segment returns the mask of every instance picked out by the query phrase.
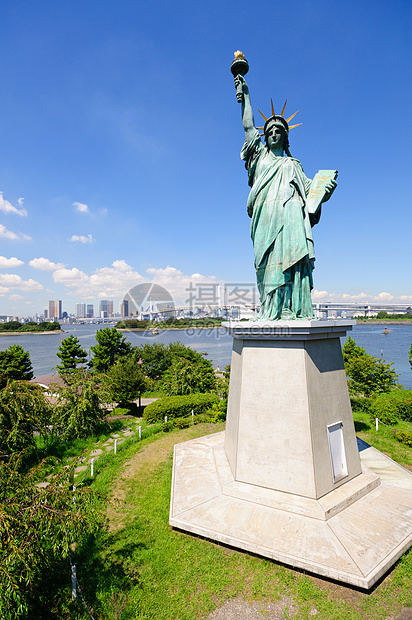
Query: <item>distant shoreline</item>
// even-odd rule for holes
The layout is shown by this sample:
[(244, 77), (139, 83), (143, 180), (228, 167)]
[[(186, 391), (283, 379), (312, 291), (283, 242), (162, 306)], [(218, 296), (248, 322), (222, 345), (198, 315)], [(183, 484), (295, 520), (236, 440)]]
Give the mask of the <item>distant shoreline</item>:
[[(175, 331), (197, 330), (205, 329), (207, 330), (220, 328), (223, 325), (203, 326), (194, 326), (176, 327), (166, 327), (130, 328), (115, 328), (119, 331), (124, 332), (135, 332), (158, 331), (159, 333), (163, 331)], [(399, 320), (395, 319), (391, 320), (379, 319), (371, 319), (363, 320), (356, 317), (357, 325), (364, 325), (368, 324), (373, 325), (381, 325), (385, 326), (396, 325), (412, 325), (412, 319)]]
[(412, 320), (410, 319), (401, 320), (393, 319), (394, 320), (388, 319), (369, 319), (363, 320), (358, 318), (354, 320), (356, 320), (358, 325), (361, 324), (365, 324), (388, 325), (410, 325), (412, 324)]
[(115, 328), (119, 331), (124, 332), (140, 332), (153, 331), (157, 332), (166, 331), (183, 331), (197, 329), (195, 330), (206, 329), (208, 330), (222, 327), (221, 325), (205, 326), (188, 326), (182, 327), (163, 327), (133, 328)]
[(0, 337), (3, 336), (13, 336), (34, 335), (43, 335), (60, 334), (67, 333), (66, 331), (62, 330), (55, 330), (51, 331), (50, 330), (46, 331), (24, 331), (20, 332), (6, 331), (0, 331)]

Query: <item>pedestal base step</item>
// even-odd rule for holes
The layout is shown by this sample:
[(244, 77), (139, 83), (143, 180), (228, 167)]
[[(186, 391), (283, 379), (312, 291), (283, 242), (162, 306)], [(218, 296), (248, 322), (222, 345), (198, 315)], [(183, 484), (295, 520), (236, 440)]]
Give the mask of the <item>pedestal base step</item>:
[[(327, 577), (368, 589), (381, 577), (412, 544), (412, 474), (372, 448), (361, 451), (369, 465), (378, 462), (381, 469), (396, 472), (382, 481), (370, 470), (363, 467), (363, 473), (346, 484), (317, 500), (236, 482), (233, 478), (224, 450), (224, 432), (175, 445), (171, 504), (169, 521), (172, 526)], [(373, 449), (373, 458), (367, 453)]]

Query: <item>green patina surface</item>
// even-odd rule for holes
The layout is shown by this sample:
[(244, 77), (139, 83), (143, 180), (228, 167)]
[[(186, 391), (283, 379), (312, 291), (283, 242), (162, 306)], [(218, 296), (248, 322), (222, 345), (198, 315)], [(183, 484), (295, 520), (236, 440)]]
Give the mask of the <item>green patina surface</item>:
[(311, 180), (307, 178), (299, 161), (290, 155), (288, 138), (289, 128), (287, 120), (273, 113), (264, 125), (265, 146), (261, 140), (255, 125), (247, 83), (241, 75), (236, 75), (237, 100), (242, 103), (242, 119), (246, 140), (240, 156), (245, 162), (251, 188), (247, 206), (248, 213), (251, 218), (251, 235), (253, 242), (257, 280), (261, 305), (257, 320), (306, 319), (314, 317), (311, 300), (312, 278), (315, 257), (312, 233), (312, 227), (320, 220), (321, 204), (329, 199), (336, 186), (334, 173), (324, 183), (316, 210), (308, 208), (307, 200), (311, 190), (317, 189), (316, 196), (320, 191), (317, 184), (315, 189)]

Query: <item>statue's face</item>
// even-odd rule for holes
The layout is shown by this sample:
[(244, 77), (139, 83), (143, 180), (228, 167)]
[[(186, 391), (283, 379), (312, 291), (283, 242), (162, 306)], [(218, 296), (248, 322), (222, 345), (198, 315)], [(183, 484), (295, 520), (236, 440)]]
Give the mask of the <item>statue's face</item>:
[(271, 150), (282, 148), (286, 137), (286, 133), (284, 129), (277, 125), (273, 123), (267, 128), (266, 135), (266, 139), (268, 146)]

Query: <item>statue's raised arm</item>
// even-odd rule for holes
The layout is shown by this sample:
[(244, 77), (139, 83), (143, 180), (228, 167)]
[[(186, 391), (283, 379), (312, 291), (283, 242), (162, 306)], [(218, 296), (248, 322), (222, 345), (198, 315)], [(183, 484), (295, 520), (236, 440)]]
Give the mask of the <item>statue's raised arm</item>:
[(242, 106), (242, 122), (245, 133), (246, 139), (248, 141), (253, 138), (255, 131), (255, 125), (253, 112), (251, 104), (249, 89), (244, 77), (238, 74), (234, 79), (235, 83), (237, 100)]
[[(263, 127), (255, 127), (248, 86), (244, 77), (250, 68), (242, 52), (236, 52), (231, 68), (235, 81), (237, 101), (242, 104), (242, 122), (246, 138), (241, 154), (248, 172), (251, 189), (248, 200), (247, 210), (251, 220), (251, 236), (253, 241), (257, 279), (261, 306), (257, 320), (310, 319), (314, 316), (311, 300), (312, 276), (315, 258), (311, 227), (319, 221), (321, 212), (320, 205), (328, 200), (336, 187), (336, 182), (333, 177), (324, 181), (320, 197), (318, 186), (311, 193), (319, 197), (318, 205), (311, 197), (311, 205), (315, 204), (314, 211), (309, 211), (306, 204), (313, 182), (307, 178), (299, 161), (291, 157), (289, 142), (289, 131), (299, 125), (288, 125), (298, 112), (285, 119), (286, 101), (280, 114), (276, 114), (272, 101), (270, 118), (259, 111), (265, 121)], [(263, 136), (266, 144), (260, 140)], [(261, 135), (257, 130), (264, 130)]]

